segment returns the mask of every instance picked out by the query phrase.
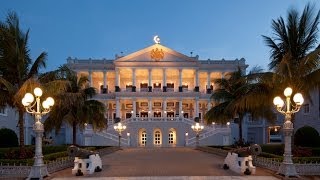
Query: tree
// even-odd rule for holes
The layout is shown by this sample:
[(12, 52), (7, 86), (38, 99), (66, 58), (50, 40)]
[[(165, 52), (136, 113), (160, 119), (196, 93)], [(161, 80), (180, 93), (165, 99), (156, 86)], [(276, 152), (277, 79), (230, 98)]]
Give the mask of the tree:
[[(213, 122), (220, 123), (225, 123), (233, 119), (237, 116), (239, 117), (239, 142), (242, 143), (242, 125), (243, 119), (246, 113), (250, 113), (254, 119), (259, 118), (265, 118), (268, 120), (274, 120), (275, 118), (274, 114), (272, 111), (272, 103), (269, 97), (270, 94), (272, 94), (272, 88), (267, 86), (267, 84), (263, 83), (264, 78), (258, 72), (262, 70), (256, 68), (247, 75), (239, 68), (236, 72), (231, 72), (226, 75), (227, 79), (216, 79), (215, 82), (218, 88), (212, 94), (211, 98), (216, 104), (205, 114), (205, 118), (209, 124)], [(262, 98), (257, 99), (257, 94), (263, 94)]]
[(29, 30), (25, 33), (21, 30), (17, 14), (13, 12), (9, 12), (7, 16), (5, 21), (0, 21), (0, 91), (0, 106), (10, 106), (18, 111), (18, 115), (19, 119), (18, 123), (19, 127), (19, 134), (20, 146), (22, 150), (24, 147), (24, 121), (23, 116), (25, 112), (25, 109), (22, 104), (21, 100), (26, 92), (35, 87), (39, 85), (35, 80), (35, 79), (39, 72), (39, 69), (45, 67), (45, 62), (47, 57), (47, 53), (43, 52), (38, 56), (34, 62), (32, 62), (29, 52), (31, 51), (28, 46)]
[(86, 124), (92, 124), (94, 130), (101, 130), (106, 127), (106, 123), (104, 115), (105, 113), (105, 108), (104, 104), (99, 101), (91, 99), (96, 93), (95, 89), (92, 87), (88, 87), (88, 77), (82, 76), (78, 79), (76, 73), (71, 70), (66, 66), (61, 66), (58, 70), (47, 73), (42, 76), (43, 82), (49, 81), (49, 82), (55, 79), (63, 80), (67, 80), (70, 85), (66, 92), (55, 96), (56, 104), (53, 108), (51, 112), (45, 122), (45, 127), (46, 131), (55, 129), (57, 133), (61, 127), (63, 122), (70, 124), (73, 128), (73, 144), (76, 144), (76, 134), (78, 125), (82, 129), (84, 129)]
[(271, 50), (269, 68), (273, 73), (273, 77), (271, 81), (273, 84), (277, 83), (283, 85), (284, 87), (289, 86), (296, 92), (301, 92), (310, 99), (310, 95), (309, 94), (310, 90), (317, 86), (320, 81), (320, 72), (319, 65), (320, 61), (318, 56), (320, 51), (320, 47), (316, 48), (318, 36), (318, 29), (317, 27), (319, 23), (320, 12), (319, 10), (315, 16), (315, 9), (308, 3), (299, 17), (299, 12), (295, 9), (290, 9), (288, 12), (286, 23), (282, 17), (272, 21), (273, 38), (265, 36), (263, 36), (265, 43)]

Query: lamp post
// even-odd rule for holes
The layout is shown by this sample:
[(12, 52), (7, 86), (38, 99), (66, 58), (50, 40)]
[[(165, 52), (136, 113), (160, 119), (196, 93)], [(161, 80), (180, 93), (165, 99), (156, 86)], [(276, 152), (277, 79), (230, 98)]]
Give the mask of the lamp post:
[(200, 123), (196, 123), (196, 124), (191, 126), (192, 130), (196, 132), (196, 146), (199, 146), (199, 134), (204, 128), (204, 126), (199, 124)]
[(121, 122), (120, 122), (115, 126), (114, 127), (114, 128), (119, 134), (118, 138), (119, 136), (119, 144), (118, 145), (120, 149), (120, 147), (121, 141), (120, 143), (121, 137), (121, 132), (125, 130), (126, 128), (126, 127), (124, 124), (123, 126)]
[(33, 115), (35, 115), (35, 121), (33, 126), (33, 130), (34, 130), (36, 134), (35, 147), (35, 155), (34, 160), (35, 158), (34, 164), (31, 169), (28, 179), (34, 179), (32, 178), (43, 179), (43, 177), (50, 175), (48, 174), (47, 167), (43, 162), (42, 145), (42, 140), (44, 129), (41, 119), (42, 115), (46, 114), (50, 112), (50, 108), (54, 105), (54, 100), (52, 97), (48, 97), (41, 105), (40, 98), (42, 95), (42, 90), (38, 87), (37, 86), (34, 90), (35, 99), (34, 96), (30, 93), (26, 93), (23, 99), (22, 98), (22, 103), (26, 109), (27, 112)]
[[(284, 94), (286, 97), (286, 102), (285, 102), (278, 96), (274, 98), (273, 102), (276, 107), (277, 111), (281, 112), (280, 113), (285, 115), (285, 121), (283, 125), (283, 130), (285, 138), (284, 141), (285, 141), (284, 158), (282, 163), (277, 173), (285, 176), (286, 177), (293, 177), (298, 175), (295, 167), (292, 160), (291, 138), (293, 134), (293, 124), (291, 121), (291, 117), (292, 115), (300, 110), (300, 108), (304, 101), (303, 97), (301, 93), (296, 93), (293, 98), (294, 104), (291, 103), (292, 88), (288, 87), (284, 90)], [(286, 107), (283, 106), (286, 104)]]

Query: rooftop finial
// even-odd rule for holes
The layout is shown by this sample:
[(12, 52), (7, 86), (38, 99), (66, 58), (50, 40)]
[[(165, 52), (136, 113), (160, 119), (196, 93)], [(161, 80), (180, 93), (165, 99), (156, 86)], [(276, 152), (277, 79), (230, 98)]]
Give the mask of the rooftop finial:
[(158, 35), (156, 35), (156, 37), (155, 35), (153, 39), (156, 44), (160, 44), (160, 39)]

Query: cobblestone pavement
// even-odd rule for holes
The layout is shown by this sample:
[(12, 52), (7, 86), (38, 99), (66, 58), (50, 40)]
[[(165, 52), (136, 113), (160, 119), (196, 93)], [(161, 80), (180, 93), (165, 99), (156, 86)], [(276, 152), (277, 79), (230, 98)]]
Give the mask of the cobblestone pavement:
[(247, 176), (238, 174), (231, 171), (222, 169), (224, 159), (222, 157), (188, 148), (127, 148), (102, 157), (103, 167), (102, 172), (95, 173), (81, 177), (76, 177), (71, 174), (71, 168), (66, 169), (53, 174), (47, 179), (57, 179), (61, 180), (66, 178), (83, 179), (91, 179), (94, 177), (98, 177), (94, 179), (113, 179), (130, 180), (169, 179), (175, 180), (186, 179), (194, 180), (205, 179), (272, 179), (277, 179), (272, 171), (264, 170), (266, 169), (257, 168), (256, 175)]

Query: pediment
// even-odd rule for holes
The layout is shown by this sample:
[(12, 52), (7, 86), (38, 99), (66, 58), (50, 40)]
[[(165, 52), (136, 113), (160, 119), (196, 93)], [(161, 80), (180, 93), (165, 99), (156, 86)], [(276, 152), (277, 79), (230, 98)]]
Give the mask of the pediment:
[(183, 54), (164, 46), (159, 44), (155, 44), (153, 45), (148, 47), (130, 54), (119, 58), (114, 62), (197, 62), (196, 58), (189, 57)]

